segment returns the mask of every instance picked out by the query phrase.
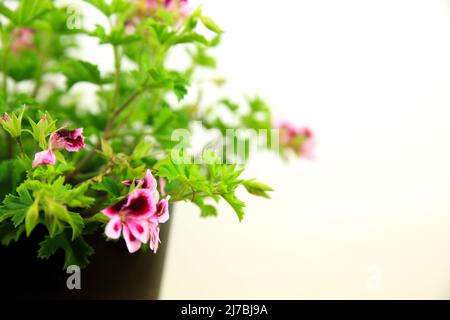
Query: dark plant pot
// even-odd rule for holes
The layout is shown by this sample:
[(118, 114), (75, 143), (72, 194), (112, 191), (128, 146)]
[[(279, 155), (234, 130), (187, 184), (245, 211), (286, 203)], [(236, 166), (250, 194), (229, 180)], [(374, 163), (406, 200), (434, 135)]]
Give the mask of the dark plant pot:
[(66, 282), (70, 274), (63, 270), (64, 253), (60, 250), (48, 260), (37, 259), (38, 243), (43, 240), (46, 230), (42, 228), (35, 229), (30, 238), (22, 237), (17, 243), (13, 242), (9, 247), (0, 247), (0, 297), (10, 299), (158, 299), (166, 250), (169, 227), (168, 223), (161, 225), (161, 244), (156, 255), (149, 251), (130, 254), (127, 250), (123, 238), (117, 242), (107, 241), (101, 233), (85, 237), (86, 241), (95, 249), (95, 253), (90, 257), (90, 263), (85, 269), (81, 269), (81, 289), (68, 290)]

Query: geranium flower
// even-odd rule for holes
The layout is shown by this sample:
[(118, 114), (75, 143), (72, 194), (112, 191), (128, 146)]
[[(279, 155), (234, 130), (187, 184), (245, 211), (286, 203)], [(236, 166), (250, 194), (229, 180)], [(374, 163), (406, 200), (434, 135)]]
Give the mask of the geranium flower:
[(11, 116), (7, 113), (6, 112), (2, 115), (1, 120), (1, 121), (5, 123), (9, 123), (11, 120)]
[(169, 202), (170, 196), (168, 196), (164, 199), (162, 199), (158, 202), (157, 207), (155, 214), (151, 217), (150, 216), (150, 221), (153, 223), (164, 223), (168, 221), (169, 219)]
[(154, 214), (148, 219), (150, 226), (151, 239), (150, 244), (150, 249), (155, 253), (157, 252), (160, 241), (159, 234), (160, 231), (159, 224), (167, 222), (169, 219), (169, 203), (170, 195), (164, 199), (160, 200), (157, 205), (157, 208)]
[(135, 18), (138, 18), (138, 20), (132, 20), (126, 21), (130, 24), (137, 23), (140, 18), (145, 17), (152, 16), (159, 9), (164, 9), (178, 15), (182, 18), (188, 15), (190, 11), (188, 5), (188, 0), (133, 0), (138, 5), (138, 9)]
[(300, 128), (298, 131), (298, 135), (304, 138), (303, 141), (297, 150), (297, 154), (304, 157), (308, 159), (313, 159), (316, 145), (316, 143), (314, 135), (311, 129), (304, 127), (305, 128)]
[(283, 122), (278, 125), (280, 132), (280, 141), (281, 145), (294, 151), (297, 155), (310, 159), (314, 158), (315, 144), (316, 146), (314, 134), (310, 128), (304, 127), (298, 128), (287, 122)]
[[(159, 202), (159, 194), (157, 190), (157, 183), (150, 170), (147, 170), (146, 173), (145, 177), (142, 179), (136, 179), (135, 182), (135, 186), (139, 186), (143, 189), (148, 189), (155, 203)], [(132, 182), (131, 180), (126, 180), (121, 182), (125, 185), (130, 186)]]
[(156, 211), (156, 205), (148, 189), (137, 189), (115, 204), (103, 210), (102, 213), (111, 218), (106, 227), (105, 232), (108, 238), (114, 239), (118, 239), (122, 233), (130, 254), (131, 253), (135, 252), (141, 248), (142, 243), (147, 243), (150, 237), (150, 224), (148, 220)]
[(23, 49), (30, 48), (33, 44), (33, 36), (34, 32), (32, 29), (28, 28), (21, 28), (17, 33), (13, 42), (12, 46), (12, 50), (15, 54), (19, 52), (19, 51)]
[[(167, 196), (166, 198), (159, 200), (160, 196), (157, 190), (157, 183), (150, 170), (147, 170), (144, 179), (136, 179), (134, 183), (142, 188), (136, 190), (146, 190), (150, 194), (152, 199), (156, 205), (156, 208), (148, 218), (147, 220), (149, 224), (150, 230), (150, 249), (156, 253), (158, 246), (160, 242), (159, 235), (159, 224), (167, 222), (169, 219), (169, 202), (170, 196)], [(126, 180), (121, 183), (129, 186), (132, 184), (132, 180)], [(161, 184), (159, 188), (163, 187)]]
[(46, 150), (36, 153), (32, 165), (33, 168), (38, 166), (41, 165), (54, 165), (56, 162), (56, 158), (52, 150), (49, 148), (50, 149)]
[(57, 149), (65, 149), (70, 152), (75, 152), (80, 150), (80, 149), (85, 147), (83, 132), (83, 128), (73, 130), (61, 129), (53, 133), (50, 138), (50, 144), (52, 148)]

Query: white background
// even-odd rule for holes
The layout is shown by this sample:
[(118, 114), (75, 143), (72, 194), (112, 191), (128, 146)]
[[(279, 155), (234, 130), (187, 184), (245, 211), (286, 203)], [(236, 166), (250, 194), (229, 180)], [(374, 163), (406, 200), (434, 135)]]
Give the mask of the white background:
[(292, 0), (239, 0), (203, 1), (204, 12), (215, 18), (226, 32), (222, 46), (218, 51), (220, 70), (230, 81), (229, 92), (235, 94), (259, 92), (273, 106), (276, 117), (311, 126), (319, 137), (316, 161), (293, 160), (287, 165), (272, 155), (260, 154), (252, 159), (247, 175), (257, 177), (276, 188), (272, 201), (249, 198), (246, 220), (239, 224), (232, 210), (224, 203), (217, 219), (200, 219), (196, 207), (184, 204), (176, 206), (169, 242), (161, 244), (169, 249), (163, 281), (162, 299), (195, 298), (231, 299), (255, 298), (450, 298), (450, 2), (442, 0), (379, 0), (375, 1), (325, 0), (306, 1)]

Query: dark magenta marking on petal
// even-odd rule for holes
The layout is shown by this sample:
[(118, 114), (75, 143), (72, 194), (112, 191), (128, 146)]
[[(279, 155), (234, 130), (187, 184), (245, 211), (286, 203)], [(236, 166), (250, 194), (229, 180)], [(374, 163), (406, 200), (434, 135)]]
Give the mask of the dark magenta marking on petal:
[(150, 205), (148, 199), (148, 197), (144, 195), (139, 195), (138, 197), (132, 200), (130, 204), (126, 207), (130, 214), (136, 215), (147, 214), (150, 209)]
[(128, 197), (126, 197), (124, 198), (115, 204), (110, 207), (109, 210), (112, 213), (119, 214), (120, 212), (126, 204), (128, 200)]

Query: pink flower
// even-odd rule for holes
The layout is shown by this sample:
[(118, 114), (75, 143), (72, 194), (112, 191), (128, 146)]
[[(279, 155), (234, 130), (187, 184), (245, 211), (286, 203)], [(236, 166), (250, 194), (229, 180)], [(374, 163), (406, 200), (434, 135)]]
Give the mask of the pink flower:
[(2, 115), (1, 120), (2, 122), (9, 123), (11, 120), (11, 116), (7, 113), (6, 112)]
[(54, 154), (50, 148), (47, 150), (46, 150), (36, 153), (32, 165), (33, 168), (40, 165), (54, 165), (56, 162), (56, 158)]
[(111, 218), (106, 227), (105, 234), (112, 239), (118, 239), (122, 233), (130, 254), (131, 253), (135, 252), (141, 248), (142, 243), (148, 243), (150, 236), (150, 224), (148, 220), (156, 211), (156, 205), (148, 189), (137, 189), (115, 204), (103, 210), (102, 213)]
[(23, 28), (18, 31), (18, 32), (13, 42), (12, 47), (12, 51), (17, 54), (20, 50), (32, 47), (33, 43), (33, 36), (34, 32), (32, 29), (28, 28)]
[(287, 122), (281, 122), (278, 126), (278, 127), (280, 131), (280, 142), (283, 144), (287, 144), (292, 139), (296, 136), (298, 131), (296, 127), (295, 127), (291, 124)]
[(164, 223), (168, 221), (169, 219), (169, 204), (170, 196), (168, 196), (164, 199), (162, 199), (158, 202), (157, 207), (155, 214), (151, 217), (150, 216), (150, 221), (153, 223)]
[(169, 219), (169, 203), (170, 195), (164, 199), (160, 200), (157, 205), (157, 208), (154, 214), (149, 218), (151, 238), (150, 245), (150, 249), (155, 253), (157, 252), (160, 241), (159, 236), (159, 230), (160, 232), (159, 224), (167, 222)]
[(303, 140), (297, 151), (297, 154), (306, 158), (310, 160), (314, 159), (314, 154), (316, 145), (316, 141), (313, 133), (311, 129), (305, 127), (299, 129), (297, 134), (302, 137), (303, 137)]
[[(159, 195), (157, 191), (157, 183), (150, 170), (147, 170), (146, 173), (145, 177), (142, 179), (136, 179), (134, 183), (135, 183), (136, 186), (140, 186), (143, 189), (148, 189), (155, 203), (159, 201)], [(132, 184), (132, 180), (126, 180), (121, 182), (124, 183), (122, 184), (129, 186)]]
[(65, 149), (70, 152), (75, 152), (80, 150), (80, 149), (85, 147), (83, 132), (83, 128), (73, 130), (61, 129), (53, 133), (50, 138), (50, 144), (52, 148), (59, 149)]
[[(133, 182), (142, 188), (136, 190), (146, 190), (156, 205), (155, 209), (152, 213), (147, 219), (149, 225), (150, 231), (150, 249), (156, 253), (160, 242), (159, 235), (160, 230), (159, 225), (160, 223), (164, 223), (168, 221), (170, 217), (169, 212), (169, 202), (170, 196), (167, 196), (166, 198), (159, 200), (160, 196), (157, 190), (157, 183), (150, 170), (147, 170), (145, 177), (142, 179), (137, 179)], [(133, 183), (131, 180), (127, 180), (122, 182), (124, 184), (129, 186)], [(160, 188), (164, 187), (165, 181), (160, 187)], [(160, 183), (161, 185), (161, 178)]]
[(137, 16), (141, 18), (148, 16), (152, 16), (159, 9), (164, 9), (173, 13), (177, 15), (182, 18), (188, 15), (190, 11), (188, 7), (188, 0), (151, 0), (139, 1), (135, 0), (138, 4), (138, 9)]
[(287, 122), (283, 122), (278, 125), (280, 132), (280, 141), (281, 145), (294, 151), (297, 155), (310, 159), (314, 159), (315, 144), (316, 146), (315, 138), (314, 134), (310, 128), (304, 127), (299, 128), (294, 126)]
[(165, 5), (166, 9), (175, 13), (179, 13), (180, 18), (183, 18), (190, 14), (190, 10), (188, 6), (188, 0), (165, 0)]

